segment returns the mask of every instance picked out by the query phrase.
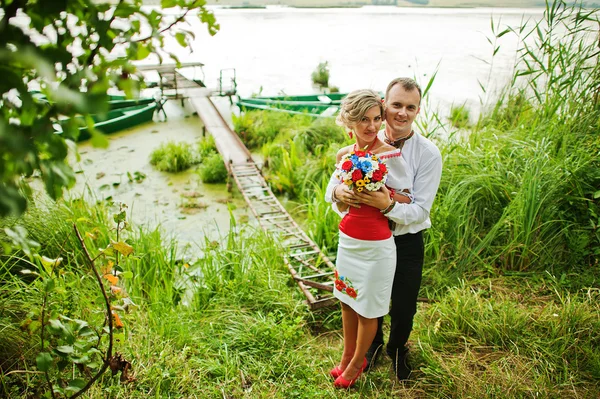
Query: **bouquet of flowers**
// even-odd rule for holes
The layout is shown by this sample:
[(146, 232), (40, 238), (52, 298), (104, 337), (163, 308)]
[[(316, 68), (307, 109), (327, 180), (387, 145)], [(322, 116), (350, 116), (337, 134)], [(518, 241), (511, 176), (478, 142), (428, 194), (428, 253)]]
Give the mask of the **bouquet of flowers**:
[(369, 191), (376, 191), (385, 185), (387, 177), (387, 168), (384, 162), (378, 157), (371, 152), (358, 150), (360, 151), (352, 151), (342, 157), (341, 162), (337, 165), (338, 175), (342, 183), (359, 192), (365, 189)]

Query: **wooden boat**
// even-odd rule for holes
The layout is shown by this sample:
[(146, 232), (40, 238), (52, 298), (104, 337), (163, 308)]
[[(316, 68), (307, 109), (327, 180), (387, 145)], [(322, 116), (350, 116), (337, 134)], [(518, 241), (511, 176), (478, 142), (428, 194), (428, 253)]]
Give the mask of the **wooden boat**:
[(278, 96), (264, 96), (250, 97), (254, 100), (265, 101), (282, 101), (305, 102), (311, 102), (328, 103), (335, 102), (339, 103), (348, 93), (328, 93), (326, 94), (297, 95), (295, 96), (288, 95)]
[[(92, 115), (95, 129), (105, 134), (113, 133), (145, 123), (152, 121), (154, 113), (158, 105), (156, 101), (145, 104), (141, 104), (113, 109), (103, 115), (101, 114)], [(90, 138), (91, 134), (86, 126), (80, 126), (79, 131), (78, 142), (86, 140)], [(86, 124), (83, 117), (78, 117), (77, 120), (82, 125)], [(66, 122), (60, 122), (61, 130)], [(60, 130), (58, 133), (61, 134)]]
[(125, 99), (125, 96), (109, 95), (109, 109), (112, 110), (140, 105), (146, 105), (156, 101), (154, 98)]
[(344, 93), (333, 93), (329, 94), (306, 95), (296, 96), (285, 96), (263, 97), (239, 98), (237, 104), (241, 110), (264, 110), (294, 114), (303, 114), (314, 117), (333, 117), (339, 110), (339, 106), (342, 99), (346, 94)]

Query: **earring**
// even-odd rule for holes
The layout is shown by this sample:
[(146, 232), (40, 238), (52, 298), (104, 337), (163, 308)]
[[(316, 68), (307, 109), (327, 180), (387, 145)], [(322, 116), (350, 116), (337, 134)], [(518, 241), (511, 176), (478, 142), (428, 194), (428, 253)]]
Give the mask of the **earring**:
[(348, 133), (349, 138), (352, 139), (353, 137), (353, 133), (354, 132), (350, 131)]

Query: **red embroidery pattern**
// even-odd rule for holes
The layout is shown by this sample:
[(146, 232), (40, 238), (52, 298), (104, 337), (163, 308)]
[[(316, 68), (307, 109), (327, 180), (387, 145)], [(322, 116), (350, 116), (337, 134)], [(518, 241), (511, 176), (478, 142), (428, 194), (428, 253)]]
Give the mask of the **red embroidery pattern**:
[(387, 155), (380, 155), (379, 158), (382, 159), (387, 159), (401, 156), (402, 154), (402, 152), (401, 151), (397, 151)]
[(352, 282), (344, 276), (340, 276), (336, 268), (335, 270), (335, 288), (339, 291), (346, 294), (353, 299), (357, 299), (358, 292), (353, 286)]

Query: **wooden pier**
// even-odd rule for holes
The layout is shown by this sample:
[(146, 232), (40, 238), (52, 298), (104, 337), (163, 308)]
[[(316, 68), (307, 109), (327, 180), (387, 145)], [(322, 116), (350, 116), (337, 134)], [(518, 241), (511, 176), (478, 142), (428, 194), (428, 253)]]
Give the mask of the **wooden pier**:
[(286, 250), (284, 260), (292, 276), (307, 299), (310, 309), (316, 309), (334, 304), (338, 301), (332, 296), (334, 280), (333, 273), (334, 265), (289, 215), (273, 193), (252, 158), (250, 153), (238, 136), (229, 126), (205, 90), (191, 89), (186, 92), (187, 97), (203, 122), (207, 131), (213, 136), (218, 150), (222, 156), (229, 172), (261, 227), (279, 239)]

